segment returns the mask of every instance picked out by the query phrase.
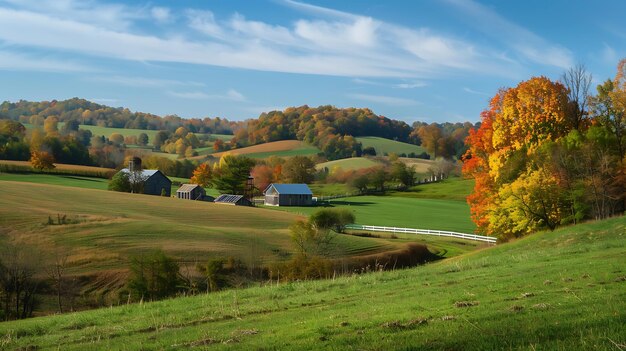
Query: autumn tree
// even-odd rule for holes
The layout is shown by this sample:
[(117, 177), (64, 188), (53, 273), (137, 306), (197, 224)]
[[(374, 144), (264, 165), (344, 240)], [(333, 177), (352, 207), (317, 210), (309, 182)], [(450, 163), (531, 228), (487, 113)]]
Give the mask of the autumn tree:
[(212, 170), (209, 164), (205, 162), (201, 164), (193, 171), (193, 175), (190, 180), (191, 183), (200, 185), (202, 187), (208, 187), (212, 186)]
[(58, 118), (54, 116), (49, 116), (45, 119), (44, 124), (44, 131), (47, 136), (57, 136), (59, 131), (58, 128)]
[(50, 152), (46, 151), (32, 151), (31, 154), (30, 162), (33, 168), (40, 170), (51, 169), (55, 168), (54, 162), (55, 162), (54, 156)]

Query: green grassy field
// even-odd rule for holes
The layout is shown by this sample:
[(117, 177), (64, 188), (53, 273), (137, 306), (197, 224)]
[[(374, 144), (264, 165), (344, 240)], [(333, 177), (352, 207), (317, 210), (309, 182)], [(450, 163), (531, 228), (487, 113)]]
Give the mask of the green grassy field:
[(267, 158), (271, 156), (282, 157), (305, 156), (315, 155), (321, 151), (315, 146), (296, 140), (284, 140), (280, 141), (265, 143), (237, 149), (230, 150), (212, 154), (212, 156), (218, 158), (225, 154), (238, 155), (244, 155), (251, 158), (258, 159)]
[(394, 153), (399, 154), (403, 153), (408, 154), (412, 152), (418, 154), (427, 151), (420, 146), (415, 145), (411, 144), (378, 137), (357, 137), (356, 140), (362, 144), (363, 148), (368, 147), (374, 147), (378, 156), (382, 156), (386, 153)]
[(353, 158), (349, 158), (337, 160), (330, 161), (322, 163), (316, 165), (316, 169), (328, 168), (331, 173), (333, 169), (354, 170), (373, 167), (381, 165), (381, 163), (375, 160), (363, 157), (355, 157)]
[(441, 182), (415, 186), (404, 192), (392, 192), (392, 196), (412, 198), (433, 199), (456, 200), (465, 202), (468, 195), (472, 192), (474, 185), (474, 181), (471, 179), (463, 179), (456, 177), (452, 177)]
[[(263, 263), (285, 258), (283, 254), (293, 252), (288, 226), (301, 217), (295, 214), (259, 208), (226, 206), (211, 203), (71, 187), (72, 182), (91, 182), (87, 179), (59, 178), (55, 179), (39, 175), (36, 181), (57, 184), (62, 181), (64, 186), (10, 181), (0, 178), (0, 229), (4, 235), (0, 237), (0, 242), (11, 241), (39, 252), (43, 255), (56, 247), (71, 254), (70, 263), (73, 273), (92, 273), (126, 268), (129, 256), (151, 249), (160, 248), (184, 261), (233, 256), (246, 260), (253, 258)], [(354, 236), (344, 236), (338, 242), (335, 252), (340, 256), (346, 253), (350, 255), (368, 254), (401, 248), (410, 241), (417, 242), (420, 238), (393, 239), (388, 237), (376, 238), (365, 238)], [(57, 215), (65, 215), (78, 223), (69, 225), (47, 225), (48, 216), (56, 219)], [(94, 188), (105, 183), (95, 183)]]
[(198, 296), (11, 322), (0, 323), (0, 347), (7, 349), (119, 350), (202, 349), (231, 350), (537, 350), (621, 350), (626, 342), (626, 303), (625, 216), (601, 222), (590, 223), (532, 235), (524, 239), (412, 269), (356, 275), (329, 280), (278, 284), (274, 281), (262, 287), (227, 291)]
[[(424, 229), (431, 229), (455, 231), (469, 233), (473, 233), (475, 226), (470, 219), (469, 207), (466, 203), (454, 200), (445, 200), (401, 197), (393, 196), (355, 196), (331, 200), (327, 206), (343, 208), (347, 208), (354, 212), (357, 224), (366, 225), (391, 226)], [(286, 211), (306, 215), (310, 215), (322, 206), (313, 206), (311, 207), (267, 207), (279, 211)]]

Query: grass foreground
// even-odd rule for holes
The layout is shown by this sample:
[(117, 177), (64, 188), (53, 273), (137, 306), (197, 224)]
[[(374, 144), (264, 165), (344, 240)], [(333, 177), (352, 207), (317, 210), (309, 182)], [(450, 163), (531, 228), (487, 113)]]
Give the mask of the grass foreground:
[(120, 350), (202, 349), (231, 350), (323, 350), (487, 350), (500, 349), (555, 350), (620, 350), (626, 342), (626, 305), (625, 216), (605, 221), (585, 224), (536, 234), (520, 240), (412, 269), (356, 275), (331, 280), (288, 283), (269, 283), (265, 286), (143, 304), (127, 305), (86, 312), (0, 323), (0, 349)]

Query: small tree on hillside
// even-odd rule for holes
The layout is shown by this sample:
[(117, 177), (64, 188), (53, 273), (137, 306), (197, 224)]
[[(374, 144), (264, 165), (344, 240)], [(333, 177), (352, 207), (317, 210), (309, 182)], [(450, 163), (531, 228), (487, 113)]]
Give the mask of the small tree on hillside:
[(309, 157), (303, 156), (294, 156), (285, 162), (282, 168), (282, 175), (284, 179), (288, 182), (293, 183), (310, 183), (314, 180), (315, 174), (315, 164)]
[(210, 165), (207, 163), (203, 163), (196, 168), (193, 172), (193, 175), (190, 180), (191, 183), (200, 185), (202, 187), (210, 187), (212, 179), (212, 173)]
[(131, 185), (128, 173), (124, 172), (118, 172), (113, 176), (108, 185), (108, 190), (116, 191), (121, 192), (131, 192)]
[(156, 250), (148, 254), (139, 256), (132, 258), (130, 268), (131, 276), (128, 282), (128, 287), (132, 296), (138, 299), (156, 300), (175, 295), (178, 292), (181, 280), (179, 276), (179, 265), (170, 257), (160, 250)]

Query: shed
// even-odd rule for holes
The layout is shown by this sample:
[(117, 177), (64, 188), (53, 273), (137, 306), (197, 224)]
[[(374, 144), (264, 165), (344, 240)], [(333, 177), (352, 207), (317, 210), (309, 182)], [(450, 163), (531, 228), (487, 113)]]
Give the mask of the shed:
[(128, 167), (119, 171), (129, 174), (129, 180), (133, 183), (142, 183), (142, 193), (145, 194), (158, 196), (163, 195), (168, 197), (171, 196), (171, 187), (172, 183), (170, 179), (158, 170), (144, 170), (131, 172)]
[(214, 200), (214, 203), (220, 204), (240, 206), (251, 206), (253, 205), (250, 200), (246, 199), (243, 195), (222, 194)]
[(204, 188), (197, 184), (183, 184), (176, 192), (177, 198), (182, 199), (194, 200), (198, 200), (202, 201), (207, 197), (206, 192)]
[(312, 193), (307, 184), (282, 184), (272, 183), (264, 190), (265, 202), (264, 200), (265, 205), (276, 206), (309, 206), (313, 204)]

